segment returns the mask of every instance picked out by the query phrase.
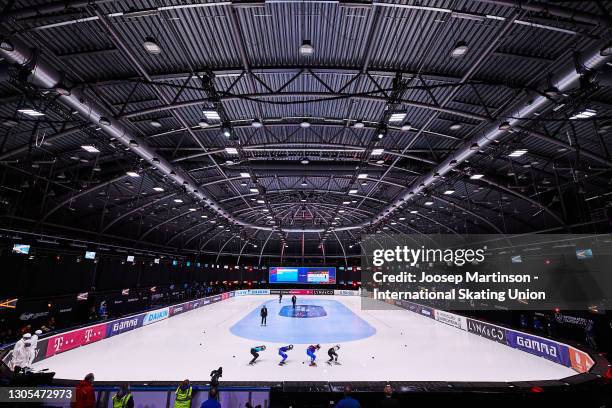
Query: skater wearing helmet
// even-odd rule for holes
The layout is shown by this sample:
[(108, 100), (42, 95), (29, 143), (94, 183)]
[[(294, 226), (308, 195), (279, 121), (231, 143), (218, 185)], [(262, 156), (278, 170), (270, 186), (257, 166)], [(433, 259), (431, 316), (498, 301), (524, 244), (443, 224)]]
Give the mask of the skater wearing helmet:
[(336, 345), (328, 349), (328, 352), (329, 360), (326, 362), (331, 365), (332, 362), (336, 362), (334, 363), (339, 364), (338, 361), (338, 356), (337, 352), (340, 348), (340, 345)]
[(310, 345), (307, 349), (307, 354), (311, 359), (310, 366), (316, 366), (315, 359), (316, 361), (316, 357), (315, 352), (320, 349), (320, 345), (318, 344), (316, 345)]
[(289, 346), (284, 346), (279, 348), (279, 353), (278, 353), (282, 358), (281, 363), (280, 361), (279, 365), (283, 366), (282, 365), (286, 364), (285, 360), (286, 360), (288, 356), (286, 353), (286, 352), (291, 350), (293, 349), (293, 345), (287, 345)]
[(249, 365), (253, 365), (256, 363), (255, 362), (259, 356), (259, 352), (262, 351), (264, 351), (266, 348), (265, 344), (260, 346), (252, 347), (250, 351), (253, 356), (253, 358), (249, 363)]

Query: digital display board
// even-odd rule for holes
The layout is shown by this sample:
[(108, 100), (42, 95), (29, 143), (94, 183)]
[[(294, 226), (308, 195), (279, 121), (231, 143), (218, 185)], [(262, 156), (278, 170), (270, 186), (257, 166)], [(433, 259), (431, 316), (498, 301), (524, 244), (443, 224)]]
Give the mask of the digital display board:
[(30, 245), (22, 244), (14, 244), (12, 250), (13, 253), (26, 255), (29, 254), (30, 249)]
[(336, 267), (269, 267), (269, 283), (274, 283), (317, 284), (336, 284)]

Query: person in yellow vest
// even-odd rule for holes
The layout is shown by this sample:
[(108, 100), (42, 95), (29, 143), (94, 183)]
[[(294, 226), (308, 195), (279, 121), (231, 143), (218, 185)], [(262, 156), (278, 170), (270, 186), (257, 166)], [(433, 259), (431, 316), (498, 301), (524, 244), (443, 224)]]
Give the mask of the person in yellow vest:
[(112, 398), (113, 408), (134, 408), (134, 402), (128, 384), (122, 384), (118, 392)]
[(190, 408), (192, 399), (192, 388), (188, 379), (185, 379), (177, 389), (175, 393), (176, 396), (174, 404), (174, 408)]

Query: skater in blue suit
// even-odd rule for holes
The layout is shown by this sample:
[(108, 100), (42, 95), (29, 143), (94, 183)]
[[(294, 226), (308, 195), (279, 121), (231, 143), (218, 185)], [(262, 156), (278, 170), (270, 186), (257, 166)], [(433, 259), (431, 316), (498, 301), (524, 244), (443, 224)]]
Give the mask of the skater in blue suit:
[(316, 366), (315, 359), (316, 361), (316, 357), (315, 352), (320, 349), (320, 345), (318, 344), (316, 345), (310, 345), (307, 349), (307, 354), (311, 359), (310, 367), (311, 366)]
[(280, 361), (279, 365), (283, 365), (286, 364), (285, 360), (286, 360), (288, 356), (286, 353), (286, 352), (291, 350), (293, 349), (293, 345), (287, 345), (289, 346), (284, 346), (280, 348), (279, 349), (279, 353), (278, 353), (282, 358), (281, 363)]

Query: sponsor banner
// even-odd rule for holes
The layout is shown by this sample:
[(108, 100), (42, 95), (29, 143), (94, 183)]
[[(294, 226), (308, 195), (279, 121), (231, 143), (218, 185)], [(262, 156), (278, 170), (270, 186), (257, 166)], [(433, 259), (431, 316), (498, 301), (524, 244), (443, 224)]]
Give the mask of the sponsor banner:
[(230, 297), (235, 297), (235, 293), (232, 291), (233, 292), (229, 292), (229, 297), (232, 298)]
[(291, 295), (311, 295), (313, 294), (313, 290), (303, 289), (292, 289), (287, 292)]
[[(248, 292), (249, 295), (269, 295), (271, 294), (271, 290), (267, 289), (252, 289), (248, 290)], [(277, 294), (280, 293), (279, 291)], [(285, 293), (284, 291), (283, 293)]]
[(222, 293), (221, 296), (221, 300), (224, 300), (229, 299), (230, 295), (228, 292), (224, 292), (226, 293)]
[(170, 316), (172, 316), (180, 314), (189, 310), (189, 302), (185, 303), (183, 303), (178, 305), (170, 306)]
[(579, 317), (569, 315), (565, 315), (560, 313), (555, 313), (555, 321), (561, 325), (571, 325), (583, 327), (586, 327), (589, 321), (587, 318)]
[(283, 294), (287, 293), (283, 290), (279, 289), (272, 289), (269, 291), (271, 295), (277, 295), (283, 293)]
[(135, 329), (142, 326), (145, 314), (140, 314), (142, 315), (133, 316), (110, 322), (107, 324), (107, 328), (106, 337), (110, 337), (119, 334)]
[(467, 318), (467, 331), (474, 334), (484, 337), (490, 340), (495, 341), (507, 345), (507, 340), (506, 329), (501, 327), (496, 326), (479, 321)]
[(334, 290), (328, 289), (314, 289), (314, 295), (334, 295)]
[(189, 309), (192, 310), (200, 307), (203, 305), (203, 301), (200, 299), (197, 300), (188, 302), (189, 304)]
[(211, 303), (211, 299), (210, 298), (206, 298), (201, 301), (201, 306), (203, 306), (207, 305)]
[(419, 314), (433, 319), (435, 318), (434, 313), (434, 309), (424, 306), (418, 306)]
[(359, 295), (358, 291), (346, 290), (334, 290), (334, 295), (345, 296), (355, 296)]
[(212, 304), (213, 303), (214, 303), (222, 300), (222, 296), (220, 295), (216, 295), (214, 296), (210, 298), (209, 298)]
[(553, 341), (511, 330), (507, 330), (507, 344), (512, 347), (547, 359), (570, 368), (570, 359), (568, 346)]
[(234, 292), (235, 294), (235, 296), (245, 296), (249, 294), (249, 291), (247, 290), (238, 290)]
[(467, 320), (465, 317), (447, 312), (440, 310), (435, 310), (435, 320), (463, 330), (467, 330)]
[(594, 363), (593, 359), (586, 353), (572, 347), (569, 347), (569, 353), (571, 368), (580, 373), (585, 373), (589, 371), (593, 367)]
[(106, 337), (107, 323), (101, 324), (49, 337), (45, 357), (50, 357), (57, 354), (85, 345), (104, 339)]
[(165, 319), (169, 317), (169, 309), (170, 308), (166, 307), (165, 308), (159, 309), (149, 312), (146, 313), (143, 322), (143, 326), (157, 322)]

